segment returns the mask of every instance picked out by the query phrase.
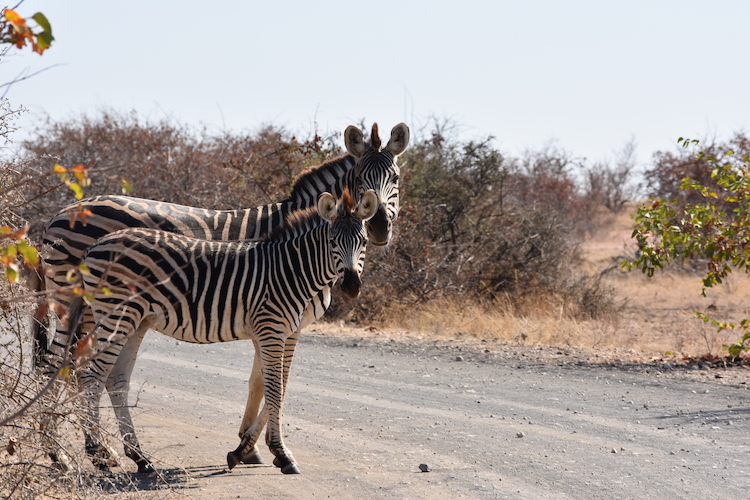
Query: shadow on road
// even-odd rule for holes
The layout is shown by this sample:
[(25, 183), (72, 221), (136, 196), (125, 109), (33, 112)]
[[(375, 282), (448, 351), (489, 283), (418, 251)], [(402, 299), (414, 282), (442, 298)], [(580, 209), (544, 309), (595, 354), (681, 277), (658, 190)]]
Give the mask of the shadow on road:
[(200, 479), (219, 479), (223, 476), (262, 475), (279, 475), (278, 471), (275, 467), (267, 465), (243, 465), (229, 472), (225, 464), (221, 465), (209, 465), (180, 468), (159, 468), (156, 473), (148, 474), (143, 474), (135, 472), (125, 472), (113, 473), (102, 476), (97, 476), (95, 482), (102, 491), (109, 493), (143, 491), (174, 490), (191, 490), (201, 486)]

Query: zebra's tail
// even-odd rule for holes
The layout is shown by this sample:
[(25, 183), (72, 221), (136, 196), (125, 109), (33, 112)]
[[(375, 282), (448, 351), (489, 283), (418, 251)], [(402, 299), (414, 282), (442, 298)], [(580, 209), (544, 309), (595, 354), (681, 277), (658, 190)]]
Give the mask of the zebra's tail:
[(33, 310), (33, 315), (30, 320), (31, 330), (31, 336), (33, 343), (33, 368), (40, 368), (45, 363), (45, 359), (47, 355), (49, 342), (49, 329), (50, 317), (47, 311), (46, 286), (45, 281), (42, 275), (42, 267), (38, 266), (28, 271), (26, 278), (26, 286), (37, 296), (37, 303)]
[(69, 307), (67, 317), (67, 331), (70, 338), (68, 342), (68, 347), (75, 345), (79, 338), (79, 330), (80, 324), (83, 318), (84, 310), (84, 301), (82, 296), (79, 295), (74, 298)]
[(44, 349), (39, 365), (41, 373), (48, 377), (55, 377), (60, 375), (60, 370), (67, 368), (74, 368), (80, 356), (76, 348), (80, 336), (78, 332), (85, 310), (83, 298), (77, 295), (69, 305), (65, 317), (59, 320), (62, 325), (58, 325), (52, 344)]

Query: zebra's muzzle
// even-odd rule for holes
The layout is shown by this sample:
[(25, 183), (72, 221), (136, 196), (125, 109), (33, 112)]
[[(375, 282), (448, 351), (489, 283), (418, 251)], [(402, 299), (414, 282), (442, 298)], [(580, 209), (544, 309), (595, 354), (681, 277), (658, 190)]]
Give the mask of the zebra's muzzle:
[(356, 271), (347, 268), (344, 272), (343, 278), (341, 282), (341, 289), (344, 294), (350, 299), (354, 299), (358, 297), (360, 291), (361, 285), (361, 279), (359, 275)]
[(371, 219), (366, 222), (367, 233), (369, 242), (376, 246), (385, 246), (389, 242), (391, 234), (392, 226), (391, 220), (388, 216), (385, 203), (381, 203), (376, 213)]

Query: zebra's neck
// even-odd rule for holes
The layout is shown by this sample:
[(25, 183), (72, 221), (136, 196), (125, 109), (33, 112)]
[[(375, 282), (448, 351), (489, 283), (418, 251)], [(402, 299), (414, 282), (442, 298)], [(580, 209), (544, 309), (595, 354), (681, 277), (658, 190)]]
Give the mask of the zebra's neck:
[(315, 205), (320, 194), (324, 192), (329, 192), (339, 199), (345, 187), (349, 187), (350, 191), (355, 192), (352, 188), (354, 183), (354, 171), (357, 161), (354, 156), (347, 154), (325, 162), (318, 166), (310, 168), (299, 175), (295, 181), (289, 196), (284, 202), (291, 202), (295, 209), (304, 209)]
[(338, 275), (333, 259), (330, 238), (330, 224), (316, 216), (321, 223), (311, 229), (291, 237), (280, 241), (276, 239), (270, 244), (277, 243), (278, 256), (287, 263), (278, 268), (293, 271), (285, 276), (286, 280), (294, 280), (297, 284), (298, 292), (304, 295), (304, 300), (309, 301), (325, 287), (333, 283), (337, 279)]

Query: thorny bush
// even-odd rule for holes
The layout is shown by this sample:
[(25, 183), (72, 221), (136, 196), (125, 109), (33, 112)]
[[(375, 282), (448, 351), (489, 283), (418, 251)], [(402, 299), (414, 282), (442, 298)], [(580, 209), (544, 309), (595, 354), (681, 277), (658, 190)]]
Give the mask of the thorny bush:
[[(491, 304), (493, 300), (527, 301), (534, 294), (570, 304), (574, 315), (593, 316), (610, 306), (579, 299), (583, 296), (606, 299), (607, 293), (588, 294), (580, 290), (583, 280), (575, 269), (580, 257), (578, 244), (593, 227), (596, 199), (577, 187), (581, 162), (568, 153), (551, 146), (526, 153), (519, 158), (507, 158), (494, 146), (492, 138), (464, 141), (457, 139), (440, 124), (428, 133), (418, 133), (402, 158), (402, 209), (396, 225), (397, 239), (387, 249), (369, 249), (363, 293), (354, 304), (336, 298), (328, 316), (364, 320), (382, 319), (390, 305), (416, 303), (449, 296), (476, 297)], [(255, 206), (284, 198), (298, 172), (340, 153), (337, 141), (314, 134), (310, 140), (299, 140), (284, 130), (270, 125), (252, 134), (226, 133), (214, 136), (163, 120), (155, 123), (141, 121), (134, 113), (125, 115), (103, 112), (97, 116), (44, 124), (33, 138), (22, 143), (22, 158), (43, 158), (33, 164), (37, 172), (47, 172), (55, 163), (92, 165), (87, 195), (121, 192), (124, 178), (135, 196), (217, 209)], [(28, 220), (44, 220), (69, 201), (61, 191), (44, 196), (59, 180), (54, 176), (28, 187), (27, 198), (34, 201), (19, 213)]]

